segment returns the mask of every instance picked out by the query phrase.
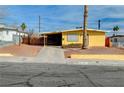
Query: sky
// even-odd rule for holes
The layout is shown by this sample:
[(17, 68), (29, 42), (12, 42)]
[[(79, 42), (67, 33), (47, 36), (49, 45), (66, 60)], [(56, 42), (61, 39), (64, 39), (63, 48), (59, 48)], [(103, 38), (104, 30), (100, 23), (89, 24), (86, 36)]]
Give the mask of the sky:
[[(66, 30), (70, 29), (74, 29), (77, 27), (83, 26), (83, 5), (82, 6), (76, 5), (39, 5), (41, 6), (35, 5), (24, 5), (18, 6), (20, 5), (12, 6), (14, 5), (8, 6), (2, 6), (1, 4), (0, 9), (0, 23), (4, 23), (11, 26), (20, 26), (23, 22), (26, 23), (27, 27), (27, 30), (32, 29), (36, 32), (38, 32), (39, 22), (39, 16), (41, 16), (41, 25), (40, 23), (41, 28), (41, 32), (56, 31)], [(88, 28), (91, 29), (97, 29), (98, 27), (98, 20), (101, 20), (101, 30), (105, 30), (107, 32), (112, 32), (112, 28), (117, 25), (120, 27), (120, 33), (123, 33), (124, 31), (124, 14), (123, 9), (124, 11), (124, 6), (104, 5), (106, 6), (100, 5), (89, 5), (88, 8)]]

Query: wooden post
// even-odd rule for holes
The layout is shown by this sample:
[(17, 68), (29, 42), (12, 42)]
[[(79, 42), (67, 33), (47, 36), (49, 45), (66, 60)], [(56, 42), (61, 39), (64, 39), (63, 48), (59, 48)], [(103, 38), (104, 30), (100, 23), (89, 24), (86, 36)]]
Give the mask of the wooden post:
[(44, 48), (45, 46), (45, 42), (46, 44), (45, 39), (45, 33), (44, 36)]

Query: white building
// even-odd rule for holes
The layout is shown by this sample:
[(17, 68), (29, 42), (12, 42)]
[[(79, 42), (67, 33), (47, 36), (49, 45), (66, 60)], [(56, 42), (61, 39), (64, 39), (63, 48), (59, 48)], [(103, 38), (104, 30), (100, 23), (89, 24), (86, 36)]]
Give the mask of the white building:
[(0, 42), (7, 42), (18, 43), (19, 41), (19, 34), (20, 32), (20, 36), (28, 36), (28, 33), (20, 31), (19, 32), (17, 28), (7, 27), (4, 25), (0, 25)]
[(118, 35), (110, 37), (112, 44), (112, 46), (117, 47), (124, 48), (124, 35)]

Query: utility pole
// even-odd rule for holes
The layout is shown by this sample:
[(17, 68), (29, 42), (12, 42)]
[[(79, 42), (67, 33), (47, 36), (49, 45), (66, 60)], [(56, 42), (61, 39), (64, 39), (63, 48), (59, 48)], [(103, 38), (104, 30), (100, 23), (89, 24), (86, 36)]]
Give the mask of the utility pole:
[[(41, 23), (41, 17), (39, 15), (39, 34), (41, 31), (41, 25), (40, 27)], [(45, 48), (46, 40), (45, 42), (46, 38), (45, 40), (45, 34), (43, 35), (44, 41), (44, 46)]]
[(88, 44), (87, 33), (87, 23), (88, 11), (88, 6), (86, 5), (84, 5), (84, 19), (83, 28), (84, 26), (83, 33), (83, 44), (82, 49), (87, 49), (88, 48)]
[(40, 20), (41, 22), (41, 17), (39, 15), (39, 33), (41, 28), (40, 26), (41, 24)]
[(100, 31), (101, 25), (101, 20), (98, 20), (98, 28)]

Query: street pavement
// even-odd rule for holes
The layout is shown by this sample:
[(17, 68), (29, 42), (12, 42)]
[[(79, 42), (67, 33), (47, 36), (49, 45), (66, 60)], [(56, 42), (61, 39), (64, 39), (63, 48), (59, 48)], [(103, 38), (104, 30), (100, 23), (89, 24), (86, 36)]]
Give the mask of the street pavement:
[(8, 63), (6, 62), (2, 63), (1, 61), (0, 66), (0, 86), (3, 87), (124, 87), (124, 67), (120, 66), (100, 66), (82, 65), (75, 65), (59, 64), (55, 64), (37, 63)]
[(44, 47), (44, 49), (40, 51), (40, 53), (35, 57), (0, 57), (0, 87), (124, 87), (124, 62), (120, 61), (116, 61), (96, 60), (85, 60), (69, 59), (65, 59), (64, 57), (63, 50), (59, 48), (51, 47)]

